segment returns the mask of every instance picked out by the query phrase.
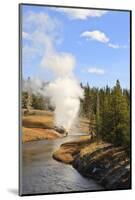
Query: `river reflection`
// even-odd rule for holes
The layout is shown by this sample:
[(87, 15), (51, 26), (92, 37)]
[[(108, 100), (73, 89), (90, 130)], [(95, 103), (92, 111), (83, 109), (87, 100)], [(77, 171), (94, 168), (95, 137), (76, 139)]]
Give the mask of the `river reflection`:
[(22, 187), (21, 189), (23, 194), (45, 193), (69, 192), (74, 191), (78, 191), (97, 190), (102, 188), (93, 180), (89, 179), (89, 180), (80, 175), (71, 165), (69, 165), (58, 162), (52, 158), (52, 154), (60, 145), (61, 144), (68, 141), (76, 139), (77, 136), (68, 136), (68, 137), (60, 139), (54, 140), (49, 140), (30, 142), (23, 144), (22, 149), (23, 156), (22, 163), (23, 164), (22, 169)]

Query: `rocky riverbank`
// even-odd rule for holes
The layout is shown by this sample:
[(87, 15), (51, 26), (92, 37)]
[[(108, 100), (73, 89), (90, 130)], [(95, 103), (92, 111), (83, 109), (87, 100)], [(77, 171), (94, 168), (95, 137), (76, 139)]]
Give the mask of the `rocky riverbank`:
[(115, 147), (111, 144), (100, 141), (98, 143), (94, 140), (91, 140), (87, 138), (89, 137), (84, 137), (76, 141), (68, 142), (61, 145), (59, 149), (53, 153), (53, 157), (57, 160), (68, 164), (72, 164), (72, 166), (76, 169), (84, 176), (89, 177), (94, 179), (99, 183), (106, 189), (110, 190), (111, 189), (130, 189), (130, 161), (128, 155), (127, 157), (126, 149), (121, 147)]

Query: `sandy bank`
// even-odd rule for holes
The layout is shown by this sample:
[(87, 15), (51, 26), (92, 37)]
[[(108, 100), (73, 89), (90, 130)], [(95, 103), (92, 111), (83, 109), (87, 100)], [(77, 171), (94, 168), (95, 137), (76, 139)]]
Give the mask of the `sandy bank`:
[(22, 139), (23, 143), (26, 142), (39, 140), (50, 139), (56, 139), (62, 137), (62, 134), (60, 134), (54, 130), (52, 129), (35, 128), (29, 128), (23, 127), (22, 131), (23, 131)]
[[(22, 110), (22, 116), (23, 114), (22, 121), (22, 142), (26, 142), (39, 140), (50, 139), (54, 139), (62, 137), (65, 137), (65, 133), (60, 130), (60, 127), (59, 129), (54, 126), (54, 121), (55, 121), (53, 112), (49, 111), (37, 110), (31, 110), (29, 113), (25, 114), (26, 110)], [(75, 126), (75, 130), (79, 130), (80, 132), (87, 133), (88, 131), (89, 124), (88, 120), (84, 118), (80, 118), (78, 123)], [(74, 132), (74, 126), (71, 131)]]
[(66, 136), (55, 129), (53, 122), (54, 120), (53, 113), (49, 112), (33, 111), (33, 113), (30, 113), (30, 115), (23, 116), (22, 123), (22, 141), (23, 143), (32, 141), (48, 139), (55, 139)]

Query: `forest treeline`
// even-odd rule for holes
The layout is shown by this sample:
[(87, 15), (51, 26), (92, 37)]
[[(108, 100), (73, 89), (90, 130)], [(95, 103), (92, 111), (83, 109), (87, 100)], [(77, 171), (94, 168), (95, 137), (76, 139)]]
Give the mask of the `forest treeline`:
[(118, 81), (117, 79), (116, 84), (113, 88), (111, 88), (107, 86), (101, 89), (97, 88), (90, 88), (89, 84), (88, 83), (86, 87), (81, 84), (81, 86), (84, 90), (84, 95), (85, 95), (83, 100), (81, 100), (81, 113), (88, 118), (89, 118), (90, 124), (90, 128), (94, 130), (97, 136), (97, 138), (102, 139), (108, 142), (110, 142), (117, 146), (124, 146), (129, 148), (130, 146), (130, 91), (126, 89), (121, 88), (119, 80)]
[[(81, 104), (80, 109), (80, 115), (89, 119), (89, 131), (95, 132), (97, 139), (101, 139), (105, 141), (110, 142), (117, 146), (124, 146), (128, 148), (130, 147), (130, 91), (127, 89), (122, 89), (119, 80), (117, 80), (115, 86), (111, 88), (107, 86), (103, 88), (90, 87), (89, 84), (85, 85), (85, 86), (81, 84), (81, 86), (84, 90), (84, 99), (80, 100)], [(22, 108), (31, 109), (31, 108), (36, 109), (40, 109), (51, 110), (55, 109), (50, 105), (49, 99), (47, 99), (43, 98), (40, 94), (29, 94), (25, 90), (22, 94)]]

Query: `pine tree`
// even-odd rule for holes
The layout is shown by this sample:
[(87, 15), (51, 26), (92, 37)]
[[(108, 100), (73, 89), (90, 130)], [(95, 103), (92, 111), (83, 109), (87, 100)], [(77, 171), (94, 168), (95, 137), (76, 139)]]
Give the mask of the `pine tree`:
[(128, 138), (130, 130), (129, 127), (129, 118), (130, 120), (128, 106), (125, 96), (123, 96), (122, 91), (120, 84), (120, 83), (117, 79), (116, 86), (114, 88), (112, 92), (112, 109), (113, 119), (112, 123), (113, 125), (113, 129), (112, 133), (113, 139), (114, 144), (119, 145), (127, 145), (125, 144), (129, 142), (126, 141), (129, 137)]
[(100, 102), (99, 95), (97, 92), (97, 96), (96, 107), (96, 129), (97, 143), (99, 141), (100, 135), (101, 124), (100, 123)]

